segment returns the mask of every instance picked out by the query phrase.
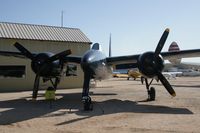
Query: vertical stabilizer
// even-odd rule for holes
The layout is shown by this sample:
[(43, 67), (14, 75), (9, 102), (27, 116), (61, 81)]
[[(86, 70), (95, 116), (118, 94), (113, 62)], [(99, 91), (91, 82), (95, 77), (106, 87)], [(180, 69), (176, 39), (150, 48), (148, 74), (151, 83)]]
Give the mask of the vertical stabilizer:
[[(180, 51), (180, 49), (177, 43), (176, 42), (172, 42), (170, 46), (169, 47), (168, 51), (171, 52)], [(175, 65), (180, 64), (181, 63), (181, 59), (171, 59), (168, 61)]]
[(168, 51), (170, 52), (171, 51), (180, 51), (180, 49), (177, 43), (176, 42), (172, 42), (170, 46), (169, 47)]

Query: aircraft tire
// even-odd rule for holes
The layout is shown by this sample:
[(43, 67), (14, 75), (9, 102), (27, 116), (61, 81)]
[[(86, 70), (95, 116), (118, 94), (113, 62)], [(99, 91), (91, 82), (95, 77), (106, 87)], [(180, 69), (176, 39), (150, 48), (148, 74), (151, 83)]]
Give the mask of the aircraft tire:
[(149, 95), (150, 97), (150, 101), (154, 101), (155, 100), (156, 92), (154, 87), (152, 87), (151, 86)]
[(93, 110), (93, 106), (91, 100), (91, 98), (89, 96), (88, 98), (84, 103), (84, 109), (85, 111), (89, 111)]

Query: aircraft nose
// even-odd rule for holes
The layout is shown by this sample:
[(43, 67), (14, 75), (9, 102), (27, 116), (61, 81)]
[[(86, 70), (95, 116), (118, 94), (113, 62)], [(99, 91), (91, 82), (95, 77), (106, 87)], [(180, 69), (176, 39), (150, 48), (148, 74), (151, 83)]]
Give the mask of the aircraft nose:
[(92, 62), (92, 61), (91, 57), (89, 57), (85, 56), (82, 60), (82, 63), (86, 63), (87, 64), (91, 62)]
[(82, 58), (81, 65), (82, 69), (85, 70), (89, 69), (90, 65), (92, 61), (91, 57), (89, 56), (85, 56)]

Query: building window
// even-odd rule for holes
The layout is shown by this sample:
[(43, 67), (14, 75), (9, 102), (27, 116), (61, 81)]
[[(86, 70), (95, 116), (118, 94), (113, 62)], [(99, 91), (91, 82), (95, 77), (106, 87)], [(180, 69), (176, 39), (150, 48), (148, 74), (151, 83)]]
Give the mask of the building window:
[(21, 65), (16, 65), (18, 66), (12, 65), (2, 65), (4, 66), (0, 66), (0, 77), (6, 78), (9, 77), (20, 78), (24, 78), (25, 76), (25, 66)]
[(66, 76), (77, 76), (77, 65), (73, 64), (67, 64)]

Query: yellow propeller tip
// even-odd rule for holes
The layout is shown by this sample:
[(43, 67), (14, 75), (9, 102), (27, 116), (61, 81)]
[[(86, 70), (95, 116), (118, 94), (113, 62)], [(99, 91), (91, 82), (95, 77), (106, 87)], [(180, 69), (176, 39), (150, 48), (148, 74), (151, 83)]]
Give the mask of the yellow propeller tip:
[(165, 31), (168, 32), (171, 30), (168, 28), (167, 27)]
[(176, 93), (171, 94), (174, 98), (176, 95)]

